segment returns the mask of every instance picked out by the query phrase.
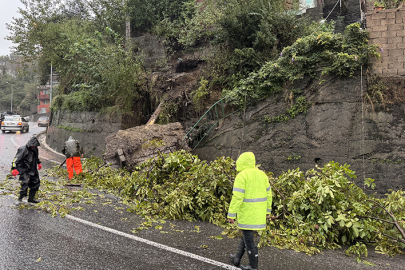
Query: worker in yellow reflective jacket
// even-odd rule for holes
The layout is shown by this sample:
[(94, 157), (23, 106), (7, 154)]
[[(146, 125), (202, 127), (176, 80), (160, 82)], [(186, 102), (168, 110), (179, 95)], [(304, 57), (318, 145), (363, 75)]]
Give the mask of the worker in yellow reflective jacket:
[(251, 152), (246, 152), (240, 155), (236, 163), (236, 168), (239, 173), (236, 177), (233, 188), (233, 194), (227, 216), (230, 223), (234, 223), (235, 219), (237, 219), (238, 228), (242, 230), (242, 238), (238, 247), (236, 254), (230, 255), (231, 263), (236, 266), (240, 266), (240, 261), (246, 249), (248, 253), (249, 262), (248, 266), (241, 265), (241, 269), (249, 270), (254, 269), (258, 269), (258, 250), (254, 242), (253, 233), (256, 230), (266, 230), (266, 218), (270, 218), (272, 199), (271, 189), (267, 175), (256, 167), (255, 155)]

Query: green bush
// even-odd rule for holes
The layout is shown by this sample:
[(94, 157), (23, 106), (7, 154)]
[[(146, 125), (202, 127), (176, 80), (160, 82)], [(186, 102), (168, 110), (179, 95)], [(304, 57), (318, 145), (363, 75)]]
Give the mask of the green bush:
[(135, 32), (145, 33), (150, 30), (159, 22), (166, 19), (170, 22), (176, 21), (180, 16), (183, 9), (183, 4), (189, 2), (195, 2), (188, 0), (151, 0), (147, 1), (137, 0), (128, 0), (127, 7), (128, 5), (128, 11), (131, 21), (131, 26), (133, 27)]
[[(279, 217), (269, 223), (267, 229), (262, 235), (260, 245), (271, 245), (283, 248), (289, 248), (315, 254), (322, 249), (331, 249), (338, 248), (342, 245), (348, 245), (365, 242), (374, 243), (377, 251), (390, 255), (400, 253), (405, 246), (403, 231), (405, 227), (405, 192), (401, 191), (392, 192), (385, 198), (378, 199), (372, 195), (368, 195), (349, 179), (356, 178), (354, 172), (349, 169), (349, 165), (341, 165), (335, 162), (330, 162), (322, 168), (317, 167), (304, 173), (298, 169), (289, 171), (281, 175), (276, 179), (271, 180), (274, 194), (273, 203), (274, 215)], [(372, 179), (366, 179), (365, 186), (373, 188), (375, 185)]]
[(97, 159), (89, 159), (83, 165), (94, 172), (86, 176), (86, 182), (91, 186), (118, 190), (122, 196), (130, 198), (133, 202), (132, 211), (142, 215), (160, 216), (171, 219), (206, 220), (216, 224), (221, 224), (225, 222), (235, 174), (234, 161), (229, 158), (220, 158), (210, 163), (201, 160), (196, 156), (183, 150), (168, 154), (159, 154), (155, 159), (151, 159), (144, 163), (131, 174), (122, 170), (118, 172), (108, 167), (104, 167), (96, 170), (101, 165)]
[[(134, 99), (139, 98), (146, 94), (146, 88), (141, 87), (145, 80), (142, 60), (134, 54), (135, 48), (129, 43), (124, 47), (124, 43), (117, 33), (108, 28), (106, 28), (104, 35), (96, 30), (92, 36), (83, 35), (77, 38), (65, 37), (72, 42), (65, 44), (67, 52), (63, 58), (63, 63), (56, 66), (58, 73), (63, 74), (70, 80), (62, 86), (60, 92), (69, 94), (62, 97), (54, 103), (55, 109), (61, 108), (73, 111), (94, 111), (107, 110), (111, 107), (117, 108), (118, 112), (131, 112)], [(110, 43), (106, 40), (106, 36), (114, 36), (114, 43)]]
[(252, 48), (256, 51), (265, 53), (269, 57), (274, 49), (279, 52), (285, 47), (290, 45), (299, 37), (305, 34), (309, 24), (305, 16), (297, 17), (297, 11), (291, 10), (287, 10), (284, 5), (285, 1), (272, 1), (252, 0), (250, 1), (237, 1), (231, 5), (227, 5), (224, 14), (219, 21), (222, 37), (231, 49), (235, 49)]
[(204, 79), (204, 77), (201, 77), (199, 84), (200, 84), (200, 87), (192, 93), (193, 101), (194, 106), (199, 110), (201, 107), (202, 102), (205, 97), (209, 94), (207, 87), (208, 83), (208, 80)]
[(290, 108), (286, 110), (286, 113), (270, 118), (266, 116), (265, 117), (265, 122), (271, 123), (274, 122), (287, 122), (292, 119), (293, 119), (298, 115), (302, 113), (305, 113), (312, 104), (311, 102), (307, 102), (306, 98), (304, 96), (300, 96), (296, 98), (295, 103)]
[[(209, 58), (210, 62), (216, 62), (216, 69), (220, 71), (220, 76), (232, 74), (240, 74), (245, 77), (249, 72), (257, 70), (265, 61), (273, 58), (278, 55), (280, 49), (292, 44), (296, 39), (306, 33), (308, 28), (308, 20), (303, 16), (297, 16), (297, 12), (285, 9), (284, 2), (279, 0), (267, 1), (257, 0), (249, 1), (245, 0), (241, 1), (234, 0), (226, 1), (205, 1), (200, 5), (195, 5), (195, 1), (186, 3), (180, 17), (175, 21), (165, 19), (155, 26), (155, 31), (166, 38), (171, 50), (190, 49), (203, 45), (212, 44), (216, 45), (220, 44), (220, 49), (215, 56), (222, 59), (218, 60)], [(222, 82), (229, 82), (230, 80), (225, 78)], [(214, 75), (214, 79), (218, 78)]]
[(238, 86), (231, 90), (226, 90), (225, 93), (229, 103), (237, 105), (243, 105), (252, 101), (266, 97), (272, 94), (281, 92), (286, 83), (302, 78), (307, 75), (317, 77), (319, 74), (318, 69), (322, 70), (321, 75), (332, 74), (340, 76), (352, 76), (356, 70), (359, 70), (361, 66), (366, 65), (370, 56), (378, 57), (380, 56), (377, 52), (377, 45), (369, 45), (366, 31), (360, 28), (360, 24), (356, 23), (348, 26), (343, 34), (321, 31), (313, 32), (313, 34), (300, 38), (292, 45), (284, 48), (282, 52), (276, 60), (268, 61), (256, 72), (252, 72), (247, 78), (240, 80)]

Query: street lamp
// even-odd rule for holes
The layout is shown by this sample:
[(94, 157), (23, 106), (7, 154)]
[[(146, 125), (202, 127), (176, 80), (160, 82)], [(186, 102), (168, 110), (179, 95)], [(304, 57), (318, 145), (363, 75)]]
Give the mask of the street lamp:
[(11, 111), (13, 114), (13, 105), (12, 107), (13, 101), (13, 84), (9, 83), (10, 82), (5, 82), (6, 84), (10, 84), (11, 86)]

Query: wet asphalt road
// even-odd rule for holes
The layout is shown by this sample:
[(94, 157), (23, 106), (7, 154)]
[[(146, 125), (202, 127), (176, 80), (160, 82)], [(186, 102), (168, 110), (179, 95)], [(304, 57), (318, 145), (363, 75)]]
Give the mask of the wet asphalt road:
[[(11, 165), (13, 159), (19, 146), (25, 145), (31, 136), (37, 135), (37, 136), (46, 131), (46, 127), (38, 127), (36, 123), (30, 122), (30, 128), (29, 132), (25, 133), (16, 132), (16, 133), (7, 132), (5, 133), (0, 133), (0, 179), (4, 179), (4, 178), (9, 172)], [(56, 154), (51, 151), (44, 151), (47, 150), (41, 147), (39, 149), (40, 158), (46, 167), (53, 166), (54, 164), (62, 162), (64, 159), (62, 154)]]
[[(126, 211), (126, 206), (120, 203), (120, 198), (100, 192), (105, 197), (98, 203), (84, 206), (85, 211), (77, 211), (64, 218), (57, 217), (53, 218), (47, 213), (32, 209), (17, 209), (15, 196), (0, 196), (0, 269), (226, 269), (229, 253), (235, 249), (239, 240), (225, 238), (221, 240), (214, 239), (210, 236), (221, 235), (222, 228), (205, 222), (167, 221), (160, 230), (155, 228), (156, 224), (148, 230), (142, 230), (135, 234), (130, 232), (143, 221), (141, 217)], [(259, 269), (266, 269), (405, 269), (405, 256), (401, 255), (393, 258), (370, 252), (368, 261), (376, 263), (378, 267), (372, 267), (357, 263), (354, 259), (348, 258), (340, 251), (328, 251), (316, 256), (310, 256), (289, 250), (280, 250), (273, 247), (266, 247), (259, 250)], [(30, 123), (30, 132), (21, 134), (17, 133), (0, 134), (0, 182), (9, 172), (11, 162), (19, 145), (24, 145), (33, 134), (42, 132), (46, 128), (38, 128), (35, 123)], [(63, 161), (63, 156), (53, 152), (45, 147), (39, 149), (44, 168), (53, 166)], [(114, 203), (103, 204), (102, 200), (108, 200)], [(46, 177), (41, 169), (41, 177)], [(242, 261), (247, 263), (246, 257)], [(208, 264), (205, 260), (211, 260)]]

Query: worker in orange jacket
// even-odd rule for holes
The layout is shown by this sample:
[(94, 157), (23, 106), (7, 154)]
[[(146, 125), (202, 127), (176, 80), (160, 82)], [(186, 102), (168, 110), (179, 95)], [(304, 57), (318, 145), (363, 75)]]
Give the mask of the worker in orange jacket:
[(67, 141), (66, 141), (62, 150), (62, 152), (66, 157), (66, 164), (68, 172), (68, 176), (69, 180), (73, 178), (73, 171), (74, 169), (77, 175), (78, 175), (83, 172), (82, 170), (81, 157), (83, 157), (83, 149), (80, 145), (79, 141), (75, 140), (71, 135)]

